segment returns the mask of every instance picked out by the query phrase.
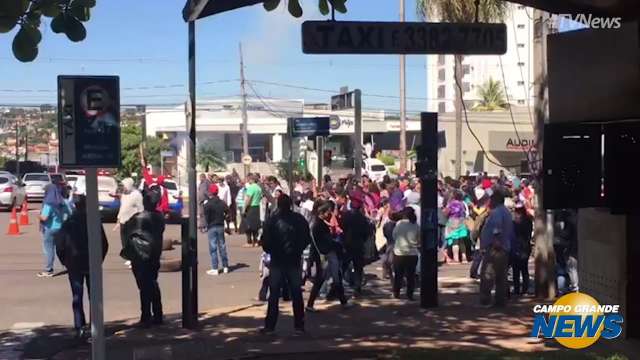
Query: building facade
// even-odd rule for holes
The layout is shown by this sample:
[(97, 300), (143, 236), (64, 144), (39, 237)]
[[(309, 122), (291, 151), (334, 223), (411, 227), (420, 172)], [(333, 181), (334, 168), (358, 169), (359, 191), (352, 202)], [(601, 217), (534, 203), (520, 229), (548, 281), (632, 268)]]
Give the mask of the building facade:
[[(507, 53), (501, 56), (502, 60), (502, 69), (499, 56), (464, 56), (462, 61), (463, 69), (462, 87), (464, 91), (463, 96), (467, 108), (471, 109), (480, 99), (478, 89), (490, 79), (504, 83), (502, 72), (503, 68), (509, 104), (514, 106), (523, 107), (533, 105), (533, 10), (518, 4), (508, 3), (509, 7), (505, 21), (507, 28)], [(455, 111), (455, 99), (456, 85), (454, 75), (454, 55), (427, 55), (428, 111), (443, 113)]]

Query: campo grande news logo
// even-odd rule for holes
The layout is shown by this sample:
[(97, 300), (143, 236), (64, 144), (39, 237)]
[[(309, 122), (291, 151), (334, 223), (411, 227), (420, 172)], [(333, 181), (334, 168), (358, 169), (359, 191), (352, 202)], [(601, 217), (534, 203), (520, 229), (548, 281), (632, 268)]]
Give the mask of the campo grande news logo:
[(553, 338), (565, 347), (573, 349), (582, 349), (590, 346), (601, 338), (612, 339), (619, 337), (622, 332), (623, 317), (620, 313), (620, 305), (601, 305), (592, 297), (583, 293), (576, 292), (567, 294), (561, 297), (552, 305), (536, 305), (532, 308), (535, 315), (531, 337), (539, 337), (541, 333), (545, 338)]

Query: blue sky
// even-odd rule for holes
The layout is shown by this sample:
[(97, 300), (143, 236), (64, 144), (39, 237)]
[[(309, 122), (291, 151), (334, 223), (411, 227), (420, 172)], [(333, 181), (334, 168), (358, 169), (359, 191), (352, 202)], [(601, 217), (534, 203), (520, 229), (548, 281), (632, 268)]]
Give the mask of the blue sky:
[[(34, 63), (24, 64), (14, 59), (11, 53), (11, 41), (15, 32), (0, 35), (0, 103), (17, 103), (30, 104), (51, 103), (55, 101), (56, 75), (64, 74), (120, 75), (123, 104), (181, 103), (186, 100), (187, 64), (187, 26), (180, 17), (184, 0), (98, 0), (98, 5), (93, 9), (92, 18), (87, 24), (88, 38), (80, 43), (71, 43), (65, 36), (51, 32), (48, 22), (43, 26), (43, 38), (38, 59)], [(300, 25), (303, 20), (323, 18), (317, 10), (317, 0), (301, 0), (305, 9), (305, 15), (301, 21), (290, 16), (282, 4), (276, 11), (268, 13), (259, 5), (219, 15), (199, 21), (197, 25), (198, 86), (199, 98), (207, 98), (233, 96), (240, 93), (238, 81), (220, 82), (217, 81), (239, 79), (238, 43), (242, 42), (245, 55), (246, 77), (250, 80), (260, 80), (316, 88), (337, 90), (347, 84), (351, 89), (360, 88), (367, 94), (399, 95), (398, 56), (304, 55), (301, 50)], [(340, 20), (369, 20), (396, 21), (399, 16), (399, 2), (386, 0), (349, 0), (349, 14), (336, 16)], [(407, 96), (419, 99), (408, 100), (408, 109), (414, 111), (424, 110), (426, 106), (425, 56), (407, 56)], [(317, 91), (303, 91), (290, 88), (254, 83), (255, 90), (263, 97), (304, 98), (307, 102), (328, 101), (330, 94)], [(364, 97), (363, 106), (398, 110), (400, 99)], [(415, 0), (407, 0), (407, 20), (416, 20)]]

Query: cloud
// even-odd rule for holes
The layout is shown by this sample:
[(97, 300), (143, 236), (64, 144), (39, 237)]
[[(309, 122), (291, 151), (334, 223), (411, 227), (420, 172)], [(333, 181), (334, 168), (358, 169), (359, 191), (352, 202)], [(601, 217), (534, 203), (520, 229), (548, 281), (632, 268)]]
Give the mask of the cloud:
[(249, 39), (243, 42), (243, 49), (247, 63), (263, 64), (266, 63), (276, 63), (284, 61), (290, 49), (295, 48), (301, 49), (301, 24), (306, 20), (316, 19), (321, 19), (322, 17), (317, 6), (317, 1), (301, 1), (301, 5), (303, 6), (304, 14), (302, 18), (296, 18), (290, 15), (287, 10), (287, 0), (282, 0), (280, 6), (274, 11), (268, 12), (260, 6), (257, 24)]

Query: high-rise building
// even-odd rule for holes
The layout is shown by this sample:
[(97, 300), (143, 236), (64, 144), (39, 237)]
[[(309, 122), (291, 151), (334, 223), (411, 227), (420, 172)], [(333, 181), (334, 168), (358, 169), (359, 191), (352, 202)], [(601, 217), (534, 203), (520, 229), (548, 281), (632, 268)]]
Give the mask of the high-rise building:
[[(504, 69), (504, 75), (509, 103), (518, 107), (533, 106), (533, 13), (533, 9), (517, 4), (510, 4), (507, 15), (504, 21), (507, 27), (507, 53), (502, 56), (502, 65)], [(454, 77), (454, 55), (427, 55), (428, 110), (441, 113), (455, 111), (454, 105), (456, 85)], [(478, 93), (481, 86), (491, 78), (503, 84), (503, 77), (500, 64), (500, 57), (493, 55), (463, 56), (463, 77), (461, 86), (464, 90), (463, 98), (469, 110), (481, 99)]]

